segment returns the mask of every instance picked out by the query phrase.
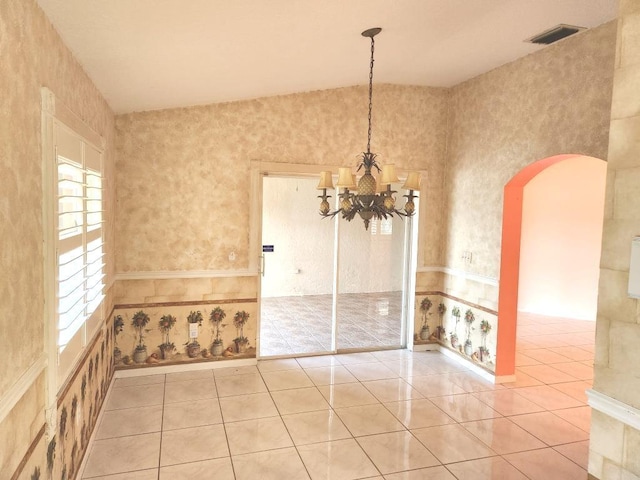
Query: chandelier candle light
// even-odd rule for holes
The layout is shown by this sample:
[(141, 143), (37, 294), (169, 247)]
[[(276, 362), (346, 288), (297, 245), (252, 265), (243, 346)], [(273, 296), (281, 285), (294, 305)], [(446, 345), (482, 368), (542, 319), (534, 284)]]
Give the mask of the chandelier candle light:
[[(340, 212), (345, 220), (350, 221), (358, 214), (362, 219), (367, 230), (371, 219), (385, 219), (394, 215), (403, 216), (412, 216), (415, 212), (415, 206), (413, 200), (418, 197), (414, 192), (420, 190), (420, 172), (409, 172), (402, 188), (408, 190), (407, 201), (402, 211), (395, 208), (395, 191), (391, 189), (391, 184), (400, 182), (393, 164), (383, 165), (381, 169), (376, 160), (377, 155), (370, 150), (372, 127), (372, 104), (374, 53), (374, 36), (381, 32), (381, 28), (372, 28), (362, 32), (362, 36), (371, 38), (371, 54), (369, 80), (368, 126), (367, 147), (358, 164), (357, 173), (364, 168), (364, 175), (356, 182), (356, 175), (352, 174), (350, 167), (339, 167), (337, 188), (343, 188), (343, 193), (339, 193), (340, 203), (338, 210), (331, 211), (328, 200), (327, 189), (333, 189), (332, 171), (322, 171), (317, 189), (322, 190), (320, 209), (320, 216), (325, 217), (333, 217)], [(384, 189), (378, 192), (376, 178), (371, 174), (374, 167), (380, 174), (380, 184)]]

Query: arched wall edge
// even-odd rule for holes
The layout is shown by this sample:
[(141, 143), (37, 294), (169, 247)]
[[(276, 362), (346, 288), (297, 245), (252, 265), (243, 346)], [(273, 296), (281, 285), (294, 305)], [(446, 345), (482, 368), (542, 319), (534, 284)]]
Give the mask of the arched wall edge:
[(515, 371), (517, 313), (520, 264), (520, 253), (524, 187), (535, 177), (544, 170), (560, 162), (570, 159), (581, 157), (596, 158), (578, 154), (561, 154), (536, 161), (519, 171), (504, 187), (500, 275), (498, 305), (498, 322), (495, 377), (514, 375)]

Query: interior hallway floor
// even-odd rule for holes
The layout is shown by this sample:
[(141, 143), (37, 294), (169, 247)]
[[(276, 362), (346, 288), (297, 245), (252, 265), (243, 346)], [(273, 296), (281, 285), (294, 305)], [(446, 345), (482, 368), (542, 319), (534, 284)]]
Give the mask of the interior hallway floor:
[(517, 381), (494, 386), (440, 353), (398, 350), (258, 361), (259, 365), (118, 379), (114, 380), (81, 478), (107, 480), (174, 480), (200, 478), (233, 479), (392, 479), (481, 480), (485, 479), (582, 480), (586, 478), (590, 413), (584, 392), (592, 383), (593, 323), (523, 316), (519, 324)]

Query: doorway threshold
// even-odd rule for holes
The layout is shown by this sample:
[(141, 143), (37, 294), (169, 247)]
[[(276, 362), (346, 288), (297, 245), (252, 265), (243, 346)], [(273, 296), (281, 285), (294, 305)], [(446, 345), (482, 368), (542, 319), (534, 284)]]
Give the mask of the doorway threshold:
[(379, 346), (368, 348), (355, 348), (339, 349), (335, 351), (329, 351), (311, 352), (299, 353), (276, 355), (258, 356), (258, 360), (270, 360), (294, 358), (299, 358), (321, 356), (325, 356), (356, 353), (366, 353), (393, 350), (405, 350), (408, 348), (397, 345), (399, 346)]

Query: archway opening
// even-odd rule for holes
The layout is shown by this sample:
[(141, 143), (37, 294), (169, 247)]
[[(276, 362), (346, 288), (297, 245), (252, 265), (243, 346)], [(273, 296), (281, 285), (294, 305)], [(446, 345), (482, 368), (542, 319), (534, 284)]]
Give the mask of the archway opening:
[[(573, 316), (585, 318), (595, 313), (599, 248), (589, 248), (589, 253), (584, 251), (584, 234), (580, 231), (585, 215), (590, 217), (591, 231), (595, 219), (599, 226), (594, 240), (592, 230), (589, 242), (600, 244), (602, 228), (602, 210), (604, 203), (604, 179), (607, 163), (595, 158), (571, 154), (554, 156), (532, 163), (517, 174), (505, 185), (502, 234), (496, 366), (496, 377), (506, 377), (515, 374), (516, 354), (516, 331), (520, 289), (525, 288), (527, 293), (520, 300), (520, 308), (557, 316), (566, 316), (570, 309)], [(588, 173), (599, 177), (599, 181), (582, 182)], [(558, 211), (551, 210), (555, 201)], [(522, 279), (522, 267), (527, 270)], [(590, 205), (580, 204), (588, 199)], [(584, 262), (578, 262), (582, 253)], [(531, 181), (531, 187), (524, 191)], [(591, 273), (585, 274), (585, 267)], [(601, 185), (594, 189), (593, 185)]]

